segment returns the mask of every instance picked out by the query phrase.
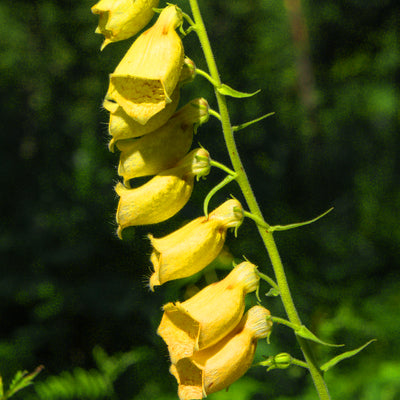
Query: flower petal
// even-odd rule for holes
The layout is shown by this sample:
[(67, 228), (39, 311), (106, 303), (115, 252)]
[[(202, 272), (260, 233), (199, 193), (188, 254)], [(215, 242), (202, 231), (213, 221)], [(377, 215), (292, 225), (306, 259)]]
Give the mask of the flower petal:
[(170, 5), (163, 10), (155, 24), (149, 29), (140, 35), (133, 44), (110, 77), (110, 83), (107, 95), (108, 98), (118, 103), (130, 117), (143, 125), (154, 115), (161, 111), (171, 100), (171, 96), (178, 83), (184, 59), (184, 54), (181, 40), (175, 29), (182, 21), (182, 13), (178, 7)]

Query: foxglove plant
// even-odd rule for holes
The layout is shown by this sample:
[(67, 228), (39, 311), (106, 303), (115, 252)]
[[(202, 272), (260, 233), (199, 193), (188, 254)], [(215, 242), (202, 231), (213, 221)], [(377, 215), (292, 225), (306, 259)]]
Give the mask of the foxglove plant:
[[(186, 301), (166, 303), (158, 332), (168, 346), (171, 364), (170, 372), (177, 379), (179, 400), (201, 399), (232, 384), (248, 370), (252, 364), (258, 340), (270, 337), (273, 322), (281, 323), (293, 329), (305, 360), (296, 359), (284, 352), (268, 358), (258, 366), (283, 369), (293, 364), (308, 369), (320, 400), (331, 399), (322, 374), (338, 362), (355, 354), (366, 346), (339, 355), (320, 366), (313, 353), (311, 342), (327, 345), (303, 325), (292, 298), (282, 263), (273, 236), (273, 232), (296, 228), (313, 222), (326, 214), (305, 222), (282, 226), (270, 226), (265, 220), (256, 200), (236, 147), (233, 133), (266, 117), (266, 115), (239, 126), (231, 125), (226, 96), (242, 98), (254, 95), (237, 91), (222, 83), (200, 11), (197, 0), (189, 0), (191, 16), (173, 4), (168, 4), (162, 9), (156, 9), (159, 0), (101, 0), (91, 10), (100, 16), (96, 32), (104, 34), (105, 40), (101, 48), (112, 42), (128, 38), (138, 33), (149, 21), (155, 10), (160, 15), (152, 26), (137, 37), (110, 77), (109, 86), (103, 105), (110, 114), (109, 127), (110, 141), (108, 149), (121, 151), (118, 172), (124, 181), (117, 184), (115, 189), (119, 197), (117, 213), (118, 235), (121, 239), (123, 229), (130, 226), (156, 224), (173, 217), (189, 200), (194, 187), (194, 181), (209, 174), (212, 167), (222, 169), (227, 175), (204, 199), (203, 215), (161, 238), (149, 237), (153, 250), (150, 258), (154, 270), (149, 280), (151, 290), (170, 281), (187, 277), (201, 271), (217, 258), (225, 243), (228, 229), (234, 229), (236, 234), (244, 218), (250, 218), (255, 222), (271, 261), (275, 276), (275, 281), (247, 260), (235, 266), (225, 278), (204, 288)], [(221, 121), (223, 136), (232, 166), (228, 167), (214, 160), (205, 148), (190, 150), (195, 129), (208, 121), (210, 115)], [(269, 283), (274, 294), (280, 296), (288, 319), (274, 316), (260, 304), (245, 311), (245, 296), (258, 290), (260, 278)], [(214, 88), (218, 111), (211, 109), (205, 99), (194, 99), (176, 112), (183, 84), (193, 81), (194, 75), (202, 75)], [(182, 38), (191, 31), (197, 33), (209, 71), (199, 70), (185, 55)], [(228, 199), (209, 214), (208, 207), (211, 196), (235, 180), (242, 192), (249, 211), (236, 199)], [(153, 176), (148, 182), (138, 187), (130, 188), (130, 182), (141, 176)]]

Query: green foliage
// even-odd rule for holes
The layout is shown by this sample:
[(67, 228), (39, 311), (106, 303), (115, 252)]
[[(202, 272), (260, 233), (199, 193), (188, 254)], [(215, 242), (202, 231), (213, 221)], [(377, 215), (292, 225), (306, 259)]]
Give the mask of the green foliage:
[(42, 382), (38, 382), (35, 386), (35, 391), (39, 400), (54, 400), (93, 399), (101, 399), (116, 398), (114, 387), (114, 383), (120, 375), (124, 373), (126, 369), (134, 364), (142, 362), (149, 355), (148, 351), (139, 348), (132, 351), (118, 355), (108, 356), (102, 348), (96, 347), (93, 351), (93, 356), (95, 360), (97, 369), (86, 370), (81, 368), (74, 368), (72, 372), (63, 371), (59, 376), (51, 376)]
[(220, 94), (236, 98), (244, 98), (251, 97), (259, 93), (261, 91), (259, 90), (255, 91), (257, 92), (249, 93), (241, 92), (234, 89), (225, 84), (221, 84), (223, 85), (217, 87), (217, 90)]
[(321, 368), (322, 371), (326, 371), (330, 369), (340, 362), (344, 360), (352, 357), (356, 355), (371, 343), (376, 340), (374, 339), (356, 349), (342, 353), (341, 354), (336, 356), (327, 362), (322, 365)]
[(40, 373), (44, 366), (42, 366), (36, 368), (34, 372), (30, 373), (27, 371), (17, 371), (10, 384), (8, 389), (4, 393), (4, 388), (1, 375), (0, 378), (0, 400), (6, 400), (10, 398), (18, 392), (23, 389), (33, 384), (33, 379)]

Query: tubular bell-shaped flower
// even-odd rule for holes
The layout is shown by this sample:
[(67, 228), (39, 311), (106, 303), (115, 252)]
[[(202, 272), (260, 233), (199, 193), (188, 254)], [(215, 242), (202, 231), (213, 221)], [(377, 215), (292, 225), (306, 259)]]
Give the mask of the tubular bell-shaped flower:
[(259, 282), (259, 277), (256, 271), (257, 267), (249, 262), (243, 262), (235, 267), (226, 278), (220, 281), (209, 285), (185, 302), (168, 303), (163, 307), (164, 314), (157, 332), (168, 345), (171, 362), (175, 364), (182, 358), (192, 356), (194, 352), (204, 349), (213, 345), (234, 329), (242, 318), (245, 307), (245, 298), (246, 294), (256, 290)]
[(159, 0), (101, 0), (91, 8), (92, 13), (99, 15), (99, 23), (95, 32), (103, 34), (105, 39), (101, 47), (101, 51), (109, 43), (129, 38), (137, 33), (148, 24), (154, 13), (153, 8), (158, 6)]
[(109, 133), (112, 137), (109, 143), (109, 150), (114, 152), (114, 146), (117, 141), (142, 136), (154, 131), (166, 123), (176, 110), (180, 96), (180, 87), (194, 79), (195, 71), (195, 66), (192, 60), (187, 57), (185, 57), (178, 84), (173, 92), (171, 96), (171, 102), (167, 104), (162, 110), (149, 119), (145, 125), (143, 125), (133, 119), (114, 101), (113, 101), (106, 96), (103, 103), (104, 108), (110, 112), (109, 127)]
[(118, 142), (117, 146), (121, 152), (118, 173), (123, 177), (125, 182), (133, 178), (150, 175), (154, 175), (162, 171), (173, 167), (188, 151), (192, 143), (194, 129), (208, 119), (208, 102), (201, 98), (193, 100), (173, 115), (168, 122), (156, 130), (138, 139), (127, 140)]
[(154, 272), (150, 279), (150, 287), (153, 291), (155, 286), (161, 285), (168, 281), (193, 275), (203, 269), (217, 257), (221, 250), (225, 241), (227, 228), (237, 228), (243, 222), (243, 210), (239, 201), (232, 199), (227, 201), (209, 214), (208, 219), (203, 216), (192, 221), (176, 231), (162, 238), (155, 238), (151, 235), (149, 235), (153, 249), (151, 260), (154, 268)]
[(180, 400), (190, 400), (201, 399), (210, 394), (226, 388), (242, 376), (248, 370), (252, 363), (257, 344), (257, 340), (268, 336), (272, 326), (272, 322), (266, 318), (271, 314), (268, 310), (261, 306), (254, 306), (245, 314), (236, 328), (230, 333), (213, 346), (207, 348), (201, 351), (194, 353), (193, 356), (179, 360), (176, 364), (171, 365), (170, 372), (174, 375), (178, 382), (178, 393)]
[(114, 71), (110, 76), (110, 83), (107, 98), (118, 103), (131, 118), (144, 125), (151, 117), (161, 111), (171, 100), (171, 96), (179, 80), (184, 58), (184, 54), (182, 42), (175, 30), (182, 22), (182, 12), (176, 5), (169, 5), (162, 12), (154, 25), (138, 37)]
[(180, 96), (180, 91), (177, 86), (171, 96), (171, 102), (166, 105), (166, 107), (149, 119), (147, 123), (143, 125), (133, 119), (116, 103), (111, 103), (106, 98), (103, 104), (106, 109), (111, 112), (109, 122), (109, 133), (112, 137), (108, 145), (110, 151), (114, 152), (115, 145), (117, 141), (139, 137), (154, 131), (166, 123), (175, 112), (179, 102)]
[(168, 219), (175, 215), (188, 201), (192, 192), (195, 176), (199, 177), (207, 175), (210, 169), (210, 162), (209, 153), (204, 149), (200, 148), (192, 151), (185, 157), (173, 168), (162, 172), (140, 187), (131, 189), (127, 188), (121, 183), (117, 184), (115, 189), (120, 198), (117, 211), (116, 218), (118, 225), (117, 235), (121, 238), (121, 233), (124, 228), (131, 226), (143, 225), (159, 223)]

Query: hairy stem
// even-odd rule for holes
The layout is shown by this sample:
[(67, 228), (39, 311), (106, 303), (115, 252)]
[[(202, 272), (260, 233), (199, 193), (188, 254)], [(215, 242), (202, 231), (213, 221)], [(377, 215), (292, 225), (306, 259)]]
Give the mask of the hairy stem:
[[(237, 175), (236, 179), (243, 193), (251, 213), (255, 215), (258, 219), (265, 222), (250, 184), (237, 150), (225, 96), (221, 94), (215, 88), (215, 94), (217, 99), (223, 132), (224, 137), (233, 168)], [(260, 226), (257, 226), (271, 260), (282, 301), (284, 305), (289, 321), (297, 325), (301, 325), (301, 321), (294, 304), (284, 270), (283, 266), (272, 232)], [(195, 24), (195, 30), (199, 38), (205, 57), (211, 78), (218, 86), (221, 85), (221, 81), (218, 70), (198, 4), (197, 0), (189, 0)], [(328, 390), (323, 378), (322, 373), (315, 361), (309, 342), (301, 337), (297, 337), (320, 400), (329, 400), (330, 398)]]

